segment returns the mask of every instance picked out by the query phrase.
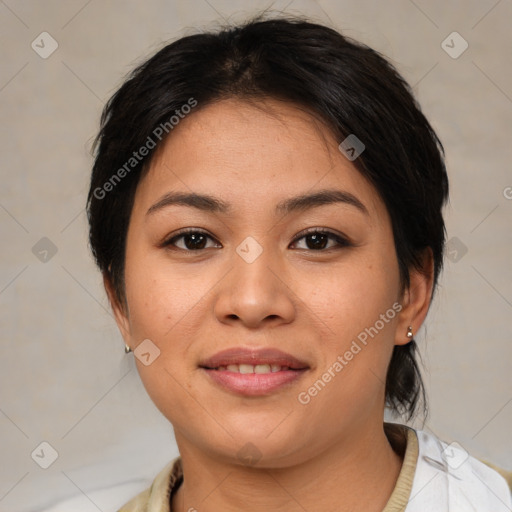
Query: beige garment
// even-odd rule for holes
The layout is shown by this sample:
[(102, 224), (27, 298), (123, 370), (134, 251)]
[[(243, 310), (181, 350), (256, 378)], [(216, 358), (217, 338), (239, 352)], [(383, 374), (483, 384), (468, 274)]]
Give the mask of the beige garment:
[[(385, 423), (385, 431), (390, 443), (398, 454), (403, 457), (403, 463), (394, 489), (385, 507), (382, 512), (403, 512), (407, 505), (411, 492), (418, 456), (418, 440), (415, 430), (404, 425)], [(122, 507), (118, 512), (173, 512), (170, 508), (170, 495), (177, 490), (183, 479), (183, 474), (180, 456), (168, 464), (158, 475), (149, 489), (138, 495)], [(504, 476), (512, 487), (512, 472), (506, 472), (488, 464)]]

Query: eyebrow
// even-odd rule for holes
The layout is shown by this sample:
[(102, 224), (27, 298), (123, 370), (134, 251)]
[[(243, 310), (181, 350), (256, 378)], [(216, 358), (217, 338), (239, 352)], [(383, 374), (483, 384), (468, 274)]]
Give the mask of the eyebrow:
[(353, 206), (366, 215), (369, 215), (368, 208), (355, 196), (348, 192), (336, 189), (326, 189), (312, 193), (308, 193), (282, 201), (276, 207), (276, 212), (286, 214), (297, 211), (302, 211), (311, 208), (329, 204), (342, 203)]
[[(298, 211), (302, 211), (319, 206), (338, 203), (348, 204), (356, 208), (366, 215), (370, 215), (364, 204), (354, 195), (345, 191), (334, 189), (326, 189), (311, 193), (307, 193), (281, 201), (275, 208), (276, 212), (285, 215)], [(210, 195), (194, 193), (174, 192), (168, 192), (147, 210), (146, 216), (150, 215), (167, 207), (173, 205), (179, 205), (186, 206), (209, 212), (218, 213), (228, 213), (233, 210), (230, 204), (220, 199)]]

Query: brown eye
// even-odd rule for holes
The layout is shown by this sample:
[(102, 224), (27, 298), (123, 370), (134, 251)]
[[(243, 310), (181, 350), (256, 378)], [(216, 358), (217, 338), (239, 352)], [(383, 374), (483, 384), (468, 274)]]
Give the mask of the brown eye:
[[(320, 251), (328, 249), (339, 248), (346, 247), (350, 245), (347, 239), (337, 233), (333, 233), (328, 231), (313, 230), (309, 232), (298, 236), (293, 242), (294, 248), (307, 250)], [(298, 246), (302, 242), (302, 247)]]
[(173, 246), (184, 251), (197, 251), (212, 247), (219, 247), (221, 244), (216, 243), (212, 237), (201, 231), (191, 230), (174, 236), (165, 242), (162, 246), (167, 247)]
[(309, 249), (323, 249), (327, 246), (329, 239), (329, 235), (322, 233), (314, 234), (305, 236), (306, 244)]
[(207, 240), (206, 236), (202, 234), (196, 234), (192, 233), (192, 234), (183, 235), (183, 239), (185, 247), (191, 250), (198, 249), (202, 249), (206, 247)]

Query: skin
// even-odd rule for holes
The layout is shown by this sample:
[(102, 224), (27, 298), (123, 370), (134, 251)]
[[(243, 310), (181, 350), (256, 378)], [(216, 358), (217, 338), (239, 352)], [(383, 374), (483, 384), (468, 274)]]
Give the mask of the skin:
[[(426, 258), (425, 273), (411, 272), (411, 288), (402, 289), (389, 214), (377, 192), (337, 148), (339, 143), (324, 125), (294, 105), (269, 99), (257, 106), (233, 98), (205, 106), (181, 121), (160, 149), (137, 189), (127, 236), (125, 277), (127, 309), (118, 305), (107, 277), (104, 282), (123, 338), (132, 349), (148, 338), (160, 349), (160, 356), (147, 366), (136, 360), (140, 375), (150, 397), (173, 426), (184, 469), (184, 480), (172, 502), (173, 511), (264, 510), (295, 511), (382, 511), (394, 487), (403, 461), (393, 450), (383, 430), (384, 381), (394, 345), (405, 344), (409, 324), (416, 333), (427, 313), (432, 287), (432, 259)], [(309, 369), (295, 382), (266, 396), (244, 397), (216, 386), (198, 366), (203, 359), (233, 346), (278, 348), (308, 363)], [(398, 302), (403, 309), (305, 406), (298, 401), (299, 393), (307, 390), (343, 354), (362, 331)], [(276, 204), (292, 197), (327, 189), (348, 191), (364, 205), (366, 213), (344, 201), (306, 208), (286, 214), (274, 212)], [(170, 191), (209, 194), (230, 204), (230, 213), (211, 212), (176, 203), (148, 214), (148, 210)], [(193, 227), (209, 233), (206, 248), (187, 251), (183, 236), (167, 247), (161, 245), (181, 229)], [(349, 244), (340, 245), (330, 237), (325, 249), (314, 249), (310, 237), (297, 237), (307, 228), (332, 231), (349, 239)], [(253, 237), (264, 251), (253, 263), (247, 263), (235, 250), (247, 236)], [(260, 458), (255, 465), (245, 464), (236, 453), (249, 442)]]

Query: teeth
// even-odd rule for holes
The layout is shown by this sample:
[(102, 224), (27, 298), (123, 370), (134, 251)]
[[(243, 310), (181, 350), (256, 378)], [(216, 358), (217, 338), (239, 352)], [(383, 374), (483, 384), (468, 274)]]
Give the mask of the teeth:
[(232, 364), (225, 366), (221, 366), (216, 369), (219, 371), (228, 371), (243, 374), (252, 374), (250, 373), (261, 374), (274, 373), (283, 370), (289, 370), (289, 367), (279, 365), (275, 364), (260, 364), (256, 365), (244, 364)]
[(245, 374), (254, 373), (254, 367), (253, 365), (245, 364), (240, 364), (239, 367), (239, 371), (241, 374)]
[(254, 366), (254, 373), (260, 374), (269, 373), (270, 373), (271, 369), (270, 365), (266, 364), (260, 364)]

